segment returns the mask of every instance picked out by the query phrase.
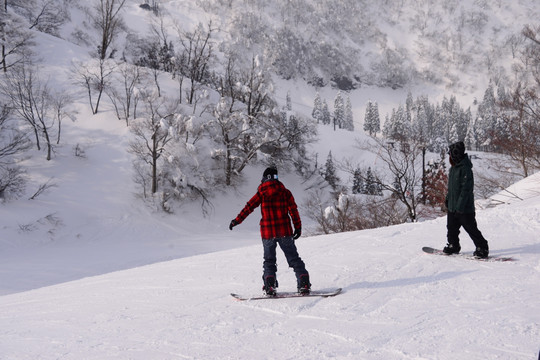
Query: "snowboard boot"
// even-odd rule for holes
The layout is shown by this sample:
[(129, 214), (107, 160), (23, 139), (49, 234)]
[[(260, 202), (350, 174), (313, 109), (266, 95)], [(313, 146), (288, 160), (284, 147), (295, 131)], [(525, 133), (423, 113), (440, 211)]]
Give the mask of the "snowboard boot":
[(475, 252), (473, 254), (475, 257), (483, 259), (488, 258), (489, 252), (488, 248), (485, 248), (477, 247)]
[(298, 293), (304, 295), (306, 295), (310, 293), (311, 285), (309, 281), (309, 275), (307, 274), (302, 274), (304, 275), (300, 275), (298, 282)]
[(460, 252), (461, 248), (459, 244), (452, 244), (448, 243), (446, 247), (444, 247), (443, 252), (448, 255), (457, 254)]
[(266, 276), (264, 279), (263, 291), (264, 291), (266, 295), (271, 296), (275, 296), (276, 294), (276, 288), (279, 286), (275, 277), (270, 275), (271, 276)]

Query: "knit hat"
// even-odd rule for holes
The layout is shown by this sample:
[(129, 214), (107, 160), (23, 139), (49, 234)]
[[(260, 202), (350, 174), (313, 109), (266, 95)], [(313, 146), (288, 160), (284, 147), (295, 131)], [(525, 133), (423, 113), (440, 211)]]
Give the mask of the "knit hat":
[(459, 141), (449, 146), (449, 152), (448, 152), (453, 162), (457, 164), (458, 163), (462, 160), (463, 160), (465, 153), (465, 146), (463, 142)]
[(263, 174), (263, 180), (267, 180), (278, 179), (278, 172), (276, 168), (274, 167), (269, 167), (267, 168), (266, 168)]

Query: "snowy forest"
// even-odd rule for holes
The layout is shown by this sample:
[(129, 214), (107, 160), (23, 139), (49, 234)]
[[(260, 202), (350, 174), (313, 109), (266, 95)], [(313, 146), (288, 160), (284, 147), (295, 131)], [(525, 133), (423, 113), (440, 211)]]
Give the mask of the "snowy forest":
[[(514, 164), (517, 176), (525, 177), (540, 169), (540, 29), (535, 1), (523, 1), (525, 14), (531, 16), (508, 31), (501, 19), (508, 5), (499, 0), (458, 1), (381, 1), (375, 9), (369, 1), (347, 0), (262, 1), (258, 0), (197, 0), (190, 6), (206, 13), (207, 23), (191, 23), (188, 16), (180, 19), (172, 15), (172, 2), (113, 0), (4, 0), (0, 15), (1, 68), (0, 99), (0, 199), (7, 205), (26, 191), (26, 169), (22, 162), (30, 149), (39, 151), (48, 162), (64, 140), (62, 130), (67, 121), (76, 122), (81, 113), (99, 114), (105, 107), (113, 109), (114, 117), (131, 131), (128, 151), (133, 161), (133, 180), (138, 186), (141, 202), (172, 213), (180, 202), (199, 202), (203, 213), (211, 212), (213, 195), (242, 184), (244, 171), (255, 164), (272, 165), (293, 172), (313, 184), (312, 202), (305, 204), (310, 216), (317, 221), (323, 233), (367, 228), (418, 220), (432, 211), (441, 211), (446, 174), (445, 153), (449, 143), (464, 141), (469, 150), (498, 153)], [(375, 170), (349, 159), (334, 160), (332, 153), (318, 154), (315, 146), (321, 126), (363, 134), (367, 140), (358, 142), (356, 151), (376, 153), (384, 166)], [(38, 33), (62, 39), (87, 50), (87, 56), (72, 59), (69, 70), (59, 76), (47, 76), (39, 52), (35, 52)], [(408, 91), (407, 96), (387, 113), (380, 113), (377, 101), (352, 105), (350, 95), (362, 88), (402, 89), (443, 88), (442, 96)], [(300, 95), (278, 91), (278, 81), (304, 82), (317, 91), (308, 111), (296, 106)], [(138, 6), (150, 18), (147, 31), (134, 31), (124, 17), (126, 7)], [(480, 94), (470, 103), (461, 103), (454, 94)], [(483, 89), (481, 82), (469, 81), (477, 72), (490, 81)], [(74, 156), (85, 157), (84, 144), (75, 145)], [(36, 197), (53, 184), (45, 180), (32, 197)], [(327, 99), (318, 92), (327, 89), (335, 93), (335, 99)], [(395, 33), (408, 33), (413, 44), (403, 42)], [(437, 160), (426, 162), (426, 153), (431, 153)], [(353, 108), (366, 109), (362, 114), (353, 114)], [(340, 178), (338, 172), (349, 174), (351, 179)]]

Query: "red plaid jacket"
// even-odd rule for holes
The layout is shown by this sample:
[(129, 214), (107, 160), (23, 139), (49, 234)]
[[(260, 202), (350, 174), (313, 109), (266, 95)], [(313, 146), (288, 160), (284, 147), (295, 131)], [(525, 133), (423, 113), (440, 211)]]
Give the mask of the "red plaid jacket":
[(291, 225), (291, 218), (295, 229), (301, 228), (301, 221), (295, 200), (291, 192), (278, 180), (267, 180), (259, 185), (257, 192), (246, 204), (245, 206), (235, 219), (239, 224), (260, 205), (261, 209), (260, 231), (262, 239), (270, 239), (294, 235)]

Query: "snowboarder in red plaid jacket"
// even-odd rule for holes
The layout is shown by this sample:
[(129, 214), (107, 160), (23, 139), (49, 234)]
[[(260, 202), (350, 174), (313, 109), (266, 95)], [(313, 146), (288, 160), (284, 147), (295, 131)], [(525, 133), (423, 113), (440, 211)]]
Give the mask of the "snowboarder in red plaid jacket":
[[(260, 230), (264, 249), (263, 276), (264, 285), (263, 290), (269, 295), (275, 295), (278, 284), (276, 277), (277, 266), (276, 261), (276, 249), (278, 244), (284, 253), (289, 266), (293, 268), (296, 274), (298, 291), (303, 294), (308, 294), (310, 290), (309, 274), (304, 263), (299, 255), (294, 241), (301, 236), (301, 219), (293, 195), (278, 179), (278, 173), (276, 167), (269, 167), (264, 171), (262, 181), (258, 188), (256, 193), (246, 204), (236, 218), (232, 220), (229, 227), (231, 231), (235, 226), (241, 223), (260, 205), (261, 213)], [(294, 232), (291, 224), (291, 219), (294, 226)]]

